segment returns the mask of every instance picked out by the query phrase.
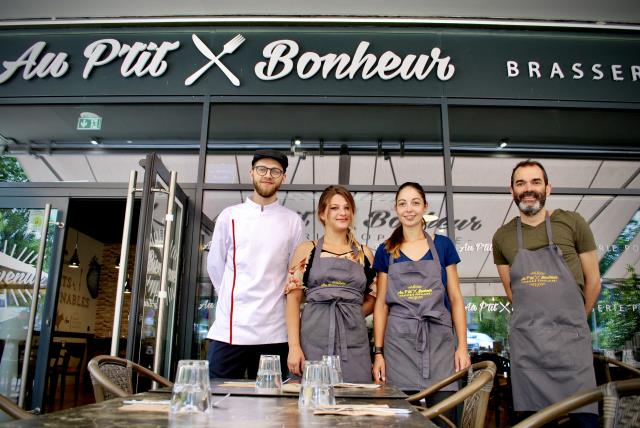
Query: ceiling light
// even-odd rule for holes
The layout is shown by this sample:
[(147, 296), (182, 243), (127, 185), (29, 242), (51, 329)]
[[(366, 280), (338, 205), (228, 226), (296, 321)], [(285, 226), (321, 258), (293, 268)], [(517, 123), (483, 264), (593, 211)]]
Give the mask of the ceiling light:
[(69, 262), (68, 267), (73, 268), (79, 268), (80, 266), (80, 262), (79, 260), (77, 248), (78, 244), (78, 235), (79, 233), (76, 229), (76, 239), (74, 251)]
[(91, 144), (96, 145), (100, 144), (99, 143), (99, 142), (98, 138), (95, 138), (95, 137), (90, 140)]
[(497, 150), (503, 149), (508, 146), (508, 140), (507, 138), (503, 138), (499, 140), (498, 139), (498, 144), (496, 148), (499, 149)]
[(294, 140), (294, 144), (297, 146), (299, 146), (301, 143), (301, 139), (299, 138), (295, 138)]

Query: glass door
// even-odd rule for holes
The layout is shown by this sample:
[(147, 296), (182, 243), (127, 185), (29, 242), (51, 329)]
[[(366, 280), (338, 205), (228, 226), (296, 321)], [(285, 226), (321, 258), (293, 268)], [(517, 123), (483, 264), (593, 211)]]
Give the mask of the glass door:
[(58, 291), (58, 280), (63, 241), (62, 230), (68, 205), (68, 198), (4, 198), (0, 204), (0, 393), (26, 409), (41, 409), (44, 397), (53, 322)]
[(145, 175), (143, 185), (140, 217), (139, 221), (132, 294), (133, 294), (127, 346), (127, 357), (165, 377), (170, 377), (172, 354), (176, 342), (174, 336), (177, 289), (181, 272), (181, 252), (187, 196), (177, 184), (177, 173), (168, 171), (157, 154), (149, 154), (144, 161)]

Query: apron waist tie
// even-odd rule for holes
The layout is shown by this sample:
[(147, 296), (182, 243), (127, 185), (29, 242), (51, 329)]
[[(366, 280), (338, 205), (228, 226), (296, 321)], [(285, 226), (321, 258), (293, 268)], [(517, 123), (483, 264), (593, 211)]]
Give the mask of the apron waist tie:
[(427, 311), (420, 315), (414, 315), (410, 314), (396, 315), (391, 314), (389, 315), (407, 319), (413, 319), (418, 321), (415, 343), (415, 350), (422, 353), (422, 376), (426, 379), (430, 378), (430, 358), (429, 335), (429, 324), (432, 323), (444, 325), (448, 325), (443, 319), (442, 321), (443, 312), (437, 311)]
[(356, 321), (350, 316), (351, 314), (345, 307), (355, 305), (361, 306), (361, 304), (349, 301), (337, 299), (326, 301), (313, 301), (307, 303), (318, 304), (326, 304), (330, 305), (329, 322), (328, 355), (335, 355), (336, 329), (339, 345), (339, 354), (341, 361), (348, 362), (347, 349), (347, 344), (345, 324), (346, 319), (346, 327), (351, 329), (357, 326)]

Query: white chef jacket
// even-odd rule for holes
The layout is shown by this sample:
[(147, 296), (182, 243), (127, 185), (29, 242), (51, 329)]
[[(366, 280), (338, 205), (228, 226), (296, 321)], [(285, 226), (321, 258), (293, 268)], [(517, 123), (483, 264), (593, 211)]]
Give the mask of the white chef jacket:
[(247, 198), (244, 203), (225, 208), (217, 218), (207, 261), (207, 269), (218, 296), (215, 320), (208, 333), (207, 338), (235, 345), (251, 345), (287, 342), (284, 288), (290, 261), (294, 251), (303, 238), (303, 221), (297, 213), (275, 202), (265, 206), (260, 205)]

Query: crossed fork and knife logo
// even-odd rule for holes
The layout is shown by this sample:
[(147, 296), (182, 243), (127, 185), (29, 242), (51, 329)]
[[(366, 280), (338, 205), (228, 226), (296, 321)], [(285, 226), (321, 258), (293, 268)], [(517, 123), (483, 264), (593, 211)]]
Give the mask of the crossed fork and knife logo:
[(203, 41), (196, 35), (192, 33), (192, 39), (196, 47), (209, 61), (208, 63), (203, 66), (185, 80), (185, 85), (190, 86), (206, 72), (210, 68), (215, 64), (226, 76), (231, 82), (236, 87), (240, 86), (240, 81), (220, 60), (222, 56), (233, 53), (245, 40), (245, 37), (239, 34), (224, 44), (222, 51), (216, 56)]

